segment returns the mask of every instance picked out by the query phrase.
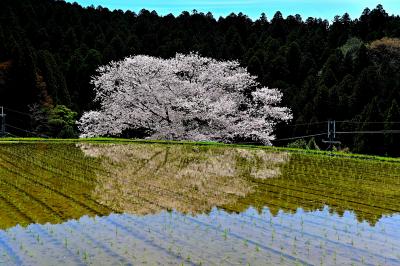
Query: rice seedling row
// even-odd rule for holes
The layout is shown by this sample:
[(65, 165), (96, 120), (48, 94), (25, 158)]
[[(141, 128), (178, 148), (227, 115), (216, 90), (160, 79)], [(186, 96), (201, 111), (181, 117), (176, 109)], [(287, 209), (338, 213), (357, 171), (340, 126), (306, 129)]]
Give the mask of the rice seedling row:
[(176, 145), (154, 143), (94, 144), (89, 142), (49, 143), (0, 143), (0, 209), (5, 213), (0, 220), (0, 251), (0, 262), (4, 260), (10, 265), (42, 265), (46, 260), (51, 264), (63, 264), (67, 261), (74, 265), (121, 264), (127, 265), (164, 263), (197, 265), (204, 264), (298, 265), (335, 264), (357, 265), (400, 264), (400, 163), (394, 162), (333, 157), (245, 147)]
[[(71, 196), (59, 189), (56, 189), (49, 184), (46, 184), (45, 181), (39, 182), (34, 176), (31, 171), (24, 171), (24, 169), (19, 168), (18, 165), (8, 161), (14, 168), (8, 167), (6, 168), (9, 172), (13, 174), (12, 178), (18, 179), (20, 183), (26, 181), (26, 185), (24, 189), (19, 186), (7, 182), (9, 186), (13, 187), (26, 195), (32, 198), (32, 200), (39, 202), (47, 209), (52, 211), (61, 217), (63, 216), (55, 209), (54, 209), (39, 199), (33, 194), (28, 192), (27, 188), (31, 189), (36, 188), (45, 190), (49, 191), (44, 193), (40, 192), (36, 194), (44, 196), (50, 192), (52, 193), (52, 200), (57, 201), (54, 197), (60, 197), (59, 201), (73, 203), (89, 211), (94, 214), (102, 214), (97, 210), (96, 210), (84, 203)], [(11, 170), (17, 168), (23, 171), (18, 172), (13, 170)], [(2, 182), (6, 183), (3, 179)], [(3, 166), (6, 167), (6, 165)]]
[[(67, 197), (78, 204), (82, 205), (82, 201), (86, 203), (92, 203), (91, 206), (102, 207), (107, 210), (110, 210), (110, 208), (106, 206), (102, 205), (94, 200), (91, 196), (83, 192), (88, 190), (93, 186), (93, 182), (90, 183), (88, 182), (84, 185), (77, 183), (75, 179), (63, 174), (58, 175), (58, 173), (52, 177), (56, 178), (47, 179), (41, 178), (44, 182), (37, 182), (37, 176), (46, 172), (54, 173), (54, 172), (44, 167), (39, 167), (39, 169), (30, 166), (28, 171), (20, 167), (19, 168), (17, 163), (14, 163), (10, 160), (4, 160), (9, 163), (13, 164), (14, 168), (21, 170), (22, 176), (37, 184), (41, 185), (57, 194)], [(81, 199), (79, 201), (73, 198), (68, 196), (71, 192), (75, 192), (73, 193)], [(84, 204), (87, 208), (92, 208), (86, 204)], [(66, 179), (69, 182), (65, 182)], [(60, 178), (62, 180), (60, 183)], [(95, 213), (99, 211), (94, 211)], [(31, 164), (28, 165), (31, 166)]]

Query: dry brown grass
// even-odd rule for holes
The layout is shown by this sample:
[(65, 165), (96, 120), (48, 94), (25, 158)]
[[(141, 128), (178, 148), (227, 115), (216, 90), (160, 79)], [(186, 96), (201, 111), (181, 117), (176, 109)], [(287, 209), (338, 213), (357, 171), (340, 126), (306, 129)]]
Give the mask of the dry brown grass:
[(400, 39), (398, 38), (392, 38), (384, 37), (384, 38), (377, 40), (374, 41), (370, 43), (369, 48), (372, 49), (388, 48), (389, 49), (400, 49)]

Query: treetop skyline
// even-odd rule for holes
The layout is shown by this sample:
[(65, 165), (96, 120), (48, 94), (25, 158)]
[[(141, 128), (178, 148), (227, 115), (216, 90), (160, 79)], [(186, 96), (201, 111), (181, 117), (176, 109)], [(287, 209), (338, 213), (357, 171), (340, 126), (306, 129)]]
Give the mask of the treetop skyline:
[[(193, 51), (202, 56), (222, 61), (237, 60), (263, 87), (278, 88), (282, 93), (282, 106), (286, 106), (292, 110), (293, 119), (290, 125), (278, 124), (275, 133), (277, 140), (275, 145), (285, 145), (284, 140), (326, 132), (326, 120), (347, 121), (337, 124), (337, 129), (343, 131), (382, 131), (399, 130), (399, 126), (390, 122), (400, 121), (400, 44), (400, 16), (392, 16), (385, 6), (373, 7), (351, 18), (341, 15), (328, 26), (328, 21), (317, 18), (282, 17), (276, 14), (272, 17), (267, 13), (268, 20), (251, 20), (244, 15), (228, 16), (215, 19), (205, 13), (193, 13), (189, 10), (177, 17), (152, 13), (149, 9), (131, 12), (115, 11), (105, 8), (84, 8), (80, 5), (52, 0), (1, 0), (0, 5), (0, 104), (7, 108), (7, 132), (19, 136), (31, 132), (57, 137), (76, 137), (77, 131), (70, 122), (90, 110), (99, 110), (99, 102), (94, 102), (95, 92), (90, 80), (98, 67), (113, 61), (119, 61), (128, 56), (143, 55), (166, 59), (173, 57), (176, 53), (187, 54)], [(400, 140), (387, 134), (382, 135), (364, 134), (352, 135), (348, 134), (339, 139), (351, 152), (399, 156)], [(303, 147), (323, 147), (322, 136)], [(126, 130), (125, 137), (134, 137), (143, 134), (141, 130)]]
[(205, 13), (210, 12), (217, 18), (221, 16), (225, 17), (231, 13), (237, 13), (241, 12), (254, 20), (260, 17), (260, 14), (264, 12), (268, 18), (272, 18), (277, 11), (281, 11), (284, 17), (291, 15), (300, 14), (303, 18), (314, 17), (325, 19), (332, 21), (335, 15), (342, 15), (347, 12), (352, 19), (358, 18), (362, 11), (367, 7), (371, 9), (375, 8), (378, 4), (382, 4), (389, 15), (395, 14), (396, 15), (400, 14), (400, 2), (397, 0), (366, 0), (362, 1), (356, 0), (328, 0), (324, 1), (316, 0), (235, 0), (231, 1), (223, 0), (206, 1), (196, 0), (178, 0), (166, 2), (159, 0), (137, 0), (133, 1), (125, 0), (66, 0), (66, 2), (76, 2), (85, 7), (90, 5), (106, 7), (112, 10), (117, 9), (126, 10), (130, 10), (138, 13), (141, 9), (154, 10), (160, 15), (164, 16), (171, 13), (176, 16), (183, 11), (191, 11), (195, 9), (199, 12)]

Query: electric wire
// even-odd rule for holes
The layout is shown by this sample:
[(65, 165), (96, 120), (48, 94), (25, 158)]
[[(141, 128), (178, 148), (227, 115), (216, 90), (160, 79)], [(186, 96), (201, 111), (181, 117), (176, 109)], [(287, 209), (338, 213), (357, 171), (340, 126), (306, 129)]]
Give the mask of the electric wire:
[(336, 123), (341, 123), (358, 124), (400, 124), (400, 122), (396, 121), (388, 121), (384, 122), (380, 121), (369, 121), (371, 122), (365, 121), (366, 122), (354, 121), (345, 120), (343, 121), (336, 121)]
[(305, 123), (296, 124), (286, 125), (279, 125), (279, 127), (290, 127), (305, 126), (319, 125), (328, 123), (328, 121), (323, 121), (321, 122)]
[(9, 127), (13, 129), (21, 131), (27, 133), (29, 133), (36, 136), (41, 137), (49, 138), (49, 136), (42, 134), (40, 134), (27, 130), (11, 125), (7, 123), (5, 124), (7, 128), (8, 127)]
[(32, 114), (27, 113), (12, 109), (5, 107), (4, 106), (4, 110), (7, 110), (13, 113), (15, 113), (27, 116), (32, 117)]
[(325, 133), (320, 133), (308, 135), (300, 136), (292, 137), (288, 138), (284, 138), (272, 140), (273, 141), (284, 141), (293, 140), (305, 138), (320, 136), (327, 135), (326, 131)]
[(400, 130), (381, 130), (379, 131), (340, 131), (334, 132), (337, 134), (399, 134), (400, 132)]
[(18, 137), (18, 136), (13, 134), (9, 132), (5, 132), (5, 136)]
[[(400, 134), (400, 130), (361, 130), (359, 131), (336, 131), (335, 134)], [(367, 121), (363, 122), (346, 120), (338, 120), (334, 121), (337, 123), (360, 124), (400, 124), (400, 122), (396, 121), (388, 121), (384, 122), (380, 121)], [(298, 136), (276, 139), (272, 142), (286, 141), (300, 139), (305, 138), (316, 137), (325, 135), (329, 135), (326, 131), (325, 133), (319, 133), (307, 135)], [(279, 125), (279, 127), (284, 128), (288, 127), (311, 126), (322, 125), (330, 122), (328, 121), (316, 121), (318, 122), (307, 123), (303, 123), (287, 125)], [(8, 124), (5, 125), (8, 127), (38, 136), (43, 136), (48, 138), (49, 137), (43, 134), (40, 134), (27, 130)], [(10, 112), (32, 117), (32, 114), (16, 110), (6, 107), (3, 108)]]

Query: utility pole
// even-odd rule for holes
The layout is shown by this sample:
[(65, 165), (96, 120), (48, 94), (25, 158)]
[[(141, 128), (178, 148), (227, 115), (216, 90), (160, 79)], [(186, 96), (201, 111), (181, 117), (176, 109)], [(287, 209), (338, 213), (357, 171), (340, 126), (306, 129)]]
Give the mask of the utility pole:
[(328, 123), (328, 134), (329, 142), (333, 142), (336, 136), (336, 122), (334, 119), (333, 121), (329, 120)]
[(5, 120), (6, 114), (4, 112), (4, 107), (2, 106), (0, 106), (0, 137), (4, 137), (6, 135), (5, 128)]
[(328, 150), (332, 148), (334, 144), (341, 144), (341, 142), (336, 140), (336, 121), (334, 120), (329, 120), (327, 126), (327, 132), (328, 140), (323, 140), (323, 143), (325, 143), (329, 144)]

